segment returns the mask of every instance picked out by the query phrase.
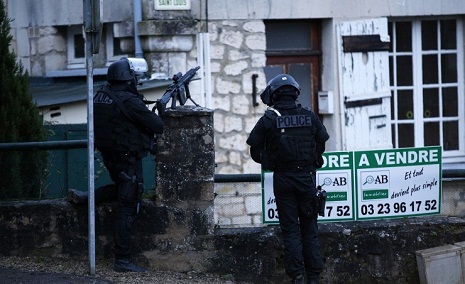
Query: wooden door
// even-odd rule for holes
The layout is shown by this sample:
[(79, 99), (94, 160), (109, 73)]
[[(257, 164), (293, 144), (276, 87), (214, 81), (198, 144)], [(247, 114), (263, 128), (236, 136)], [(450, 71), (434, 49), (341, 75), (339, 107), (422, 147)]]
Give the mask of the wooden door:
[[(343, 112), (341, 116), (342, 124), (342, 136), (343, 150), (356, 150), (392, 148), (390, 120), (390, 96), (388, 48), (379, 48), (388, 42), (387, 18), (382, 18), (353, 21), (342, 22), (337, 25), (338, 58), (340, 99)], [(351, 47), (347, 48), (349, 39), (355, 39), (360, 41)]]

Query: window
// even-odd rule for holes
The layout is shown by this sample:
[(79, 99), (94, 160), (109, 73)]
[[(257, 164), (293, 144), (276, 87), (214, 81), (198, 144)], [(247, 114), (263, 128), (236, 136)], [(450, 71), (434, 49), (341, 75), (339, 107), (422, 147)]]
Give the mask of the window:
[(305, 20), (293, 21), (284, 20), (280, 21), (265, 21), (267, 48), (266, 52), (267, 58), (267, 65), (265, 69), (266, 80), (268, 81), (278, 74), (286, 73), (294, 77), (301, 87), (301, 92), (298, 99), (299, 103), (316, 111), (317, 109), (317, 98), (316, 94), (319, 89), (321, 51), (320, 24), (318, 21), (303, 21)]
[(463, 53), (463, 38), (462, 21), (457, 19), (424, 19), (412, 21), (394, 21), (389, 23), (389, 32), (391, 39), (391, 46), (389, 55), (391, 88), (392, 98), (391, 109), (393, 144), (395, 148), (408, 147), (418, 147), (438, 145), (443, 145), (444, 158), (451, 162), (457, 162), (464, 161), (465, 151), (464, 78)]
[[(85, 41), (82, 29), (82, 25), (80, 26), (70, 26), (67, 32), (68, 62), (67, 69), (80, 69), (85, 68)], [(108, 24), (102, 31), (102, 38), (104, 39), (106, 48), (106, 65), (108, 66), (112, 63), (118, 60), (122, 57), (128, 55), (122, 51), (120, 43), (121, 42), (120, 38), (115, 38), (113, 32), (113, 24)], [(99, 50), (102, 52), (102, 49)]]
[(119, 38), (114, 37), (113, 29), (113, 25), (109, 25), (105, 27), (105, 33), (107, 60), (107, 66), (125, 56), (129, 56), (121, 50), (121, 39)]
[(68, 28), (67, 42), (68, 56), (68, 63), (67, 68), (70, 69), (85, 68), (85, 42), (82, 29), (82, 25), (78, 26), (72, 26)]

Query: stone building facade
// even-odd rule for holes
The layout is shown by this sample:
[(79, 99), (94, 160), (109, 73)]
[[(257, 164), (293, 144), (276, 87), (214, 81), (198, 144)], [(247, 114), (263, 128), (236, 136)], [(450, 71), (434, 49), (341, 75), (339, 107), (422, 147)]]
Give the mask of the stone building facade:
[[(310, 74), (305, 74), (310, 82), (310, 96), (307, 102), (320, 116), (332, 137), (326, 146), (329, 151), (444, 145), (444, 168), (459, 168), (465, 161), (465, 136), (453, 134), (465, 132), (464, 25), (465, 3), (459, 0), (437, 1), (433, 0), (421, 1), (378, 0), (367, 3), (363, 1), (344, 3), (337, 1), (272, 1), (229, 0), (223, 1), (186, 1), (191, 7), (178, 10), (157, 8), (154, 0), (117, 1), (103, 0), (102, 13), (103, 26), (100, 52), (94, 56), (95, 75), (104, 75), (109, 64), (121, 56), (143, 56), (149, 63), (151, 75), (155, 78), (169, 78), (178, 72), (184, 72), (197, 65), (201, 65), (200, 81), (192, 83), (192, 98), (201, 105), (214, 110), (215, 126), (216, 174), (259, 173), (260, 167), (251, 161), (245, 141), (254, 124), (266, 109), (258, 97), (259, 106), (253, 106), (253, 77), (256, 78), (255, 90), (258, 94), (265, 88), (268, 77), (267, 68), (276, 64), (270, 61), (276, 54), (267, 39), (276, 29), (276, 23), (288, 24), (292, 27), (288, 32), (277, 29), (285, 44), (281, 54), (294, 59), (302, 55), (313, 56)], [(61, 1), (7, 0), (8, 15), (12, 20), (13, 50), (32, 77), (67, 78), (85, 75), (84, 61), (79, 49), (83, 4), (75, 1)], [(302, 26), (311, 26), (312, 39), (317, 47), (300, 54), (298, 50), (285, 50), (294, 43), (286, 38), (298, 33)], [(442, 43), (444, 47), (425, 51), (400, 49), (410, 43), (410, 48), (418, 48), (430, 29), (438, 33), (439, 38), (454, 38)], [(372, 36), (378, 36), (379, 45), (387, 48), (378, 50), (373, 45), (364, 51), (347, 48), (343, 38), (354, 36), (366, 40)], [(440, 82), (424, 74), (420, 64), (432, 64), (445, 79)], [(402, 63), (405, 56), (412, 62), (411, 74), (403, 74)], [(439, 106), (447, 104), (449, 93), (457, 106), (439, 111)], [(77, 121), (87, 123), (83, 104), (83, 110)], [(435, 97), (429, 101), (422, 93), (431, 91)], [(403, 43), (403, 31), (412, 36)], [(413, 81), (405, 85), (401, 79), (411, 77)], [(320, 93), (329, 97), (328, 101), (320, 100)], [(437, 56), (439, 64), (429, 57)], [(429, 119), (425, 124), (422, 117)]]

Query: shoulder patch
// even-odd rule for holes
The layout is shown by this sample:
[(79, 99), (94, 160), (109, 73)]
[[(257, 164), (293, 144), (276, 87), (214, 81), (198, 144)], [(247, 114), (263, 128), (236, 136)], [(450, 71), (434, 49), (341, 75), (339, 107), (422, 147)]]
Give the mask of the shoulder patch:
[(94, 97), (93, 100), (94, 103), (101, 104), (112, 104), (113, 102), (113, 101), (110, 96), (103, 92), (97, 92)]

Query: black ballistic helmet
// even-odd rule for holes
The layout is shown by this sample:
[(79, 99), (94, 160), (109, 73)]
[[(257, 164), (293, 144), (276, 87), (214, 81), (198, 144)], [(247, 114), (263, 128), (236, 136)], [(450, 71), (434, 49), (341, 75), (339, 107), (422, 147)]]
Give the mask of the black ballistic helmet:
[(133, 81), (135, 78), (135, 71), (131, 69), (130, 63), (128, 59), (124, 58), (121, 59), (111, 64), (108, 69), (107, 76), (107, 80), (110, 81)]
[(290, 88), (289, 89), (296, 92), (297, 97), (300, 93), (300, 87), (293, 77), (287, 74), (280, 74), (269, 81), (268, 85), (260, 96), (262, 100), (263, 103), (269, 106), (273, 106), (273, 95), (282, 87), (289, 86)]

